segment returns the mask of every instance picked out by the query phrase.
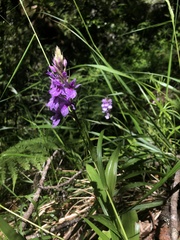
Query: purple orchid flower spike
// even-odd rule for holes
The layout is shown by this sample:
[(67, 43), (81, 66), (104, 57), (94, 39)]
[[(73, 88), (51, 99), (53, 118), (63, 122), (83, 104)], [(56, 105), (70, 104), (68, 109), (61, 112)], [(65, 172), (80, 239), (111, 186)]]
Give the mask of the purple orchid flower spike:
[(112, 108), (112, 99), (108, 98), (104, 98), (103, 100), (102, 98), (102, 105), (101, 103), (102, 112), (105, 113), (105, 118), (108, 119), (110, 118), (110, 112)]
[(68, 76), (66, 71), (67, 61), (63, 56), (59, 48), (57, 46), (56, 48), (52, 66), (49, 66), (49, 69), (47, 73), (51, 81), (51, 83), (49, 92), (51, 96), (51, 97), (48, 103), (47, 102), (47, 106), (54, 114), (55, 115), (51, 117), (52, 123), (53, 126), (57, 126), (59, 124), (62, 117), (66, 117), (69, 113), (70, 109), (76, 110), (72, 100), (77, 96), (77, 92), (76, 90), (80, 85), (76, 83), (76, 79), (75, 79), (70, 82), (68, 80)]

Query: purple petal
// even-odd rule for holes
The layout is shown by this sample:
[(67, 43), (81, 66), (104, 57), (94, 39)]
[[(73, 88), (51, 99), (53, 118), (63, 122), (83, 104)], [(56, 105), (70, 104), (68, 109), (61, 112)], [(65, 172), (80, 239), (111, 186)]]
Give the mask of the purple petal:
[(58, 102), (56, 102), (54, 97), (53, 97), (51, 98), (50, 98), (49, 102), (46, 104), (47, 108), (48, 106), (51, 111), (56, 111), (57, 107), (58, 109), (57, 103)]
[(60, 122), (60, 115), (59, 114), (55, 114), (55, 115), (51, 117), (52, 123), (52, 124), (54, 127), (58, 125)]
[(54, 106), (54, 98), (50, 98), (49, 102), (46, 104), (47, 108), (48, 106), (50, 110), (53, 110)]
[(65, 91), (67, 99), (74, 99), (75, 98), (77, 94), (76, 90), (75, 90), (72, 88), (65, 88)]
[(63, 61), (63, 65), (66, 69), (67, 65), (67, 60), (65, 58)]
[(56, 72), (56, 67), (54, 66), (49, 66), (49, 67), (52, 72)]
[(109, 119), (110, 117), (110, 113), (108, 111), (105, 116), (106, 119)]
[(105, 114), (105, 118), (108, 119), (110, 118), (110, 111), (112, 108), (112, 99), (107, 98), (103, 98), (101, 102), (102, 102), (101, 106), (103, 114), (104, 112)]
[[(76, 88), (77, 88), (81, 85), (80, 84), (76, 84), (76, 79), (73, 79), (70, 83), (68, 80), (68, 75), (66, 71), (67, 61), (63, 56), (63, 55), (58, 47), (56, 47), (55, 54), (54, 58), (53, 59), (52, 65), (50, 65), (48, 70), (47, 73), (51, 81), (50, 89), (49, 92), (51, 96), (46, 106), (52, 111), (55, 115), (51, 118), (53, 126), (57, 126), (59, 124), (61, 117), (66, 117), (69, 113), (69, 107), (75, 111), (75, 107), (72, 101), (77, 95)], [(106, 113), (107, 111), (108, 105), (107, 107), (106, 105)]]
[(66, 117), (69, 113), (69, 107), (67, 105), (63, 105), (63, 106), (60, 111), (61, 111), (62, 116)]

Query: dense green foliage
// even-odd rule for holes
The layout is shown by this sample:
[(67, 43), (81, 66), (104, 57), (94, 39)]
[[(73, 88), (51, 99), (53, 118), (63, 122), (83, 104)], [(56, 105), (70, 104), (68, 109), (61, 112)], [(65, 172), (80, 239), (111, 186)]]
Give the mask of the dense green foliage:
[[(66, 201), (71, 196), (76, 197), (79, 189), (89, 189), (79, 194), (81, 198), (93, 195), (88, 182), (83, 182), (83, 178), (91, 181), (97, 201), (94, 208), (84, 220), (87, 224), (83, 229), (84, 233), (81, 239), (90, 239), (92, 232), (88, 230), (87, 225), (102, 239), (131, 239), (139, 239), (138, 229), (132, 230), (137, 220), (136, 210), (160, 206), (163, 202), (160, 195), (166, 181), (165, 193), (168, 192), (174, 173), (179, 169), (180, 105), (179, 68), (180, 64), (179, 49), (179, 1), (160, 1), (136, 0), (132, 1), (106, 0), (67, 1), (35, 0), (17, 1), (3, 0), (0, 6), (0, 43), (2, 51), (0, 53), (0, 162), (0, 188), (2, 192), (2, 199), (10, 197), (18, 202), (17, 212), (21, 217), (23, 209), (19, 206), (28, 206), (27, 200), (31, 199), (33, 192), (28, 186), (33, 184), (36, 173), (43, 169), (43, 165), (55, 149), (60, 149), (61, 157), (56, 159), (52, 165), (45, 183), (51, 186), (59, 184), (61, 179), (69, 177), (73, 171), (85, 170), (80, 179), (75, 185), (63, 189), (66, 194)], [(80, 86), (76, 100), (76, 112), (63, 119), (57, 128), (52, 128), (50, 119), (51, 114), (46, 106), (49, 96), (48, 92), (50, 83), (46, 73), (53, 56), (56, 45), (60, 47), (68, 62), (68, 71), (71, 75), (71, 79), (76, 78)], [(39, 213), (43, 204), (54, 200), (59, 203), (63, 200), (54, 191), (51, 195), (44, 193), (31, 220), (40, 226), (44, 220)], [(101, 99), (107, 96), (113, 99), (112, 117), (106, 122), (101, 111)], [(152, 195), (154, 202), (143, 205), (141, 201)], [(125, 224), (128, 218), (132, 219), (131, 231)], [(57, 211), (53, 216), (53, 221), (59, 221)], [(20, 223), (16, 222), (16, 227), (21, 231)], [(33, 229), (28, 229), (27, 234), (32, 233)], [(65, 174), (62, 170), (69, 170)], [(92, 214), (97, 211), (97, 216)], [(8, 214), (13, 219), (12, 213)], [(53, 215), (48, 215), (49, 220)]]
[[(97, 3), (96, 1), (79, 1), (78, 5), (85, 22), (94, 41), (108, 62), (113, 66), (126, 72), (140, 72), (145, 71), (158, 73), (166, 75), (168, 67), (172, 37), (172, 30), (170, 18), (166, 3), (159, 1), (154, 5), (146, 3), (143, 1), (126, 1), (119, 3), (119, 1), (101, 1)], [(0, 68), (2, 94), (1, 99), (1, 126), (6, 127), (3, 131), (3, 137), (1, 141), (1, 150), (5, 149), (10, 145), (12, 145), (20, 139), (29, 137), (27, 129), (21, 131), (25, 126), (29, 125), (29, 121), (36, 121), (42, 124), (43, 120), (42, 118), (49, 113), (43, 111), (45, 115), (41, 115), (45, 103), (47, 102), (48, 78), (46, 77), (47, 63), (36, 40), (34, 39), (28, 49), (23, 59), (22, 57), (32, 37), (33, 33), (21, 6), (14, 1), (2, 1), (1, 8), (1, 25), (0, 29), (1, 33), (1, 70)], [(73, 3), (69, 1), (54, 2), (48, 1), (26, 1), (25, 4), (29, 16), (48, 57), (50, 62), (56, 45), (60, 46), (70, 64), (71, 67), (80, 64), (94, 62), (91, 53), (86, 45), (66, 28), (62, 24), (61, 19), (68, 22), (68, 27), (72, 24), (85, 36), (88, 42), (90, 41), (85, 28)], [(102, 79), (99, 75), (98, 71), (95, 73), (90, 70), (86, 70), (81, 69), (80, 76), (88, 82), (95, 82), (91, 85), (93, 90), (98, 94), (100, 89), (104, 92)], [(173, 64), (172, 73), (174, 77), (178, 76), (178, 62), (175, 48), (173, 51)], [(120, 90), (118, 86), (115, 86), (117, 91)], [(91, 93), (91, 88), (87, 90)], [(22, 59), (19, 65), (17, 63)], [(137, 91), (136, 87), (133, 91)], [(134, 87), (132, 82), (131, 87)]]

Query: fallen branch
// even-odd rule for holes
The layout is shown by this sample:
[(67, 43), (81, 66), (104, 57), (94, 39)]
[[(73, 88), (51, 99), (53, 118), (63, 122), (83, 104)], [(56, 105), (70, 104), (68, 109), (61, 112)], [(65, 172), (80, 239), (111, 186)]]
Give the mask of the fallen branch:
[(44, 190), (50, 190), (55, 189), (53, 190), (61, 191), (63, 186), (69, 185), (70, 183), (82, 173), (82, 170), (79, 171), (74, 175), (66, 181), (62, 183), (55, 186), (45, 186), (45, 187), (41, 185), (39, 185), (40, 188)]
[[(34, 209), (34, 204), (32, 202), (37, 202), (40, 196), (42, 189), (41, 187), (38, 187), (30, 204), (27, 211), (24, 213), (23, 218), (27, 220), (28, 220), (32, 213)], [(56, 150), (51, 157), (47, 159), (46, 165), (45, 165), (43, 170), (42, 171), (41, 178), (39, 182), (39, 186), (42, 186), (44, 183), (47, 173), (48, 170), (51, 163), (51, 162), (56, 155), (57, 155), (58, 151), (59, 150)], [(27, 223), (26, 222), (22, 222), (22, 231), (25, 228)]]

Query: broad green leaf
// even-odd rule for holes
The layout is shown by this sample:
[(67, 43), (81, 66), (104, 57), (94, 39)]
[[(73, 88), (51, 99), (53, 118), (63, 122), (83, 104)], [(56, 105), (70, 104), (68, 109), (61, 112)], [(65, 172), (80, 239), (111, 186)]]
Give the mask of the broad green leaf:
[(0, 217), (0, 227), (1, 231), (5, 234), (3, 235), (6, 235), (9, 240), (25, 240), (25, 238), (21, 235), (17, 233), (16, 232), (4, 219)]
[(121, 188), (121, 192), (126, 192), (130, 189), (133, 189), (144, 186), (152, 186), (152, 184), (144, 182), (132, 182), (128, 184)]
[(96, 233), (100, 238), (100, 239), (105, 240), (109, 240), (112, 239), (107, 236), (97, 227), (89, 220), (86, 218), (84, 218), (84, 220)]
[(102, 161), (102, 143), (103, 139), (104, 131), (101, 131), (100, 135), (99, 136), (97, 147), (97, 166), (100, 176), (100, 177), (102, 181), (103, 186), (105, 187), (106, 185), (105, 173)]
[(96, 216), (91, 216), (92, 218), (99, 222), (103, 225), (107, 227), (107, 228), (113, 232), (118, 236), (119, 235), (118, 230), (117, 230), (115, 225), (113, 223), (109, 218), (108, 216), (100, 215), (94, 215)]
[[(108, 237), (111, 239), (111, 233), (108, 229), (108, 231), (103, 231), (105, 230), (101, 231)], [(103, 240), (100, 236), (98, 239), (99, 240)]]
[(139, 210), (137, 211), (142, 210), (153, 208), (155, 208), (163, 205), (163, 200), (158, 200), (160, 201), (155, 201), (148, 203), (139, 204), (133, 207), (133, 210)]
[(118, 237), (113, 231), (109, 230), (111, 238), (111, 239), (116, 240), (125, 240), (125, 238), (123, 238), (123, 237), (119, 235)]
[(137, 214), (135, 210), (130, 210), (132, 211), (129, 211), (123, 214), (121, 220), (122, 218), (122, 223), (124, 227), (126, 233), (129, 240), (139, 240), (139, 229), (138, 218)]
[(119, 152), (119, 148), (117, 148), (112, 154), (108, 163), (106, 167), (105, 174), (107, 184), (109, 192), (111, 197), (113, 197), (114, 193), (115, 193), (115, 189), (117, 177), (117, 172), (118, 160)]
[(137, 139), (140, 141), (137, 141), (137, 145), (145, 148), (146, 149), (150, 150), (151, 152), (156, 153), (162, 154), (162, 152), (159, 148), (149, 141), (144, 138), (145, 139), (142, 138)]
[(107, 195), (104, 187), (103, 186), (101, 179), (98, 173), (97, 172), (91, 165), (87, 164), (86, 167), (87, 172), (91, 180), (92, 185), (94, 189), (96, 197), (98, 198), (98, 197), (102, 198), (105, 203), (107, 199)]
[(102, 143), (103, 139), (104, 131), (101, 131), (101, 132), (98, 139), (97, 148), (97, 162), (101, 162), (102, 156)]

